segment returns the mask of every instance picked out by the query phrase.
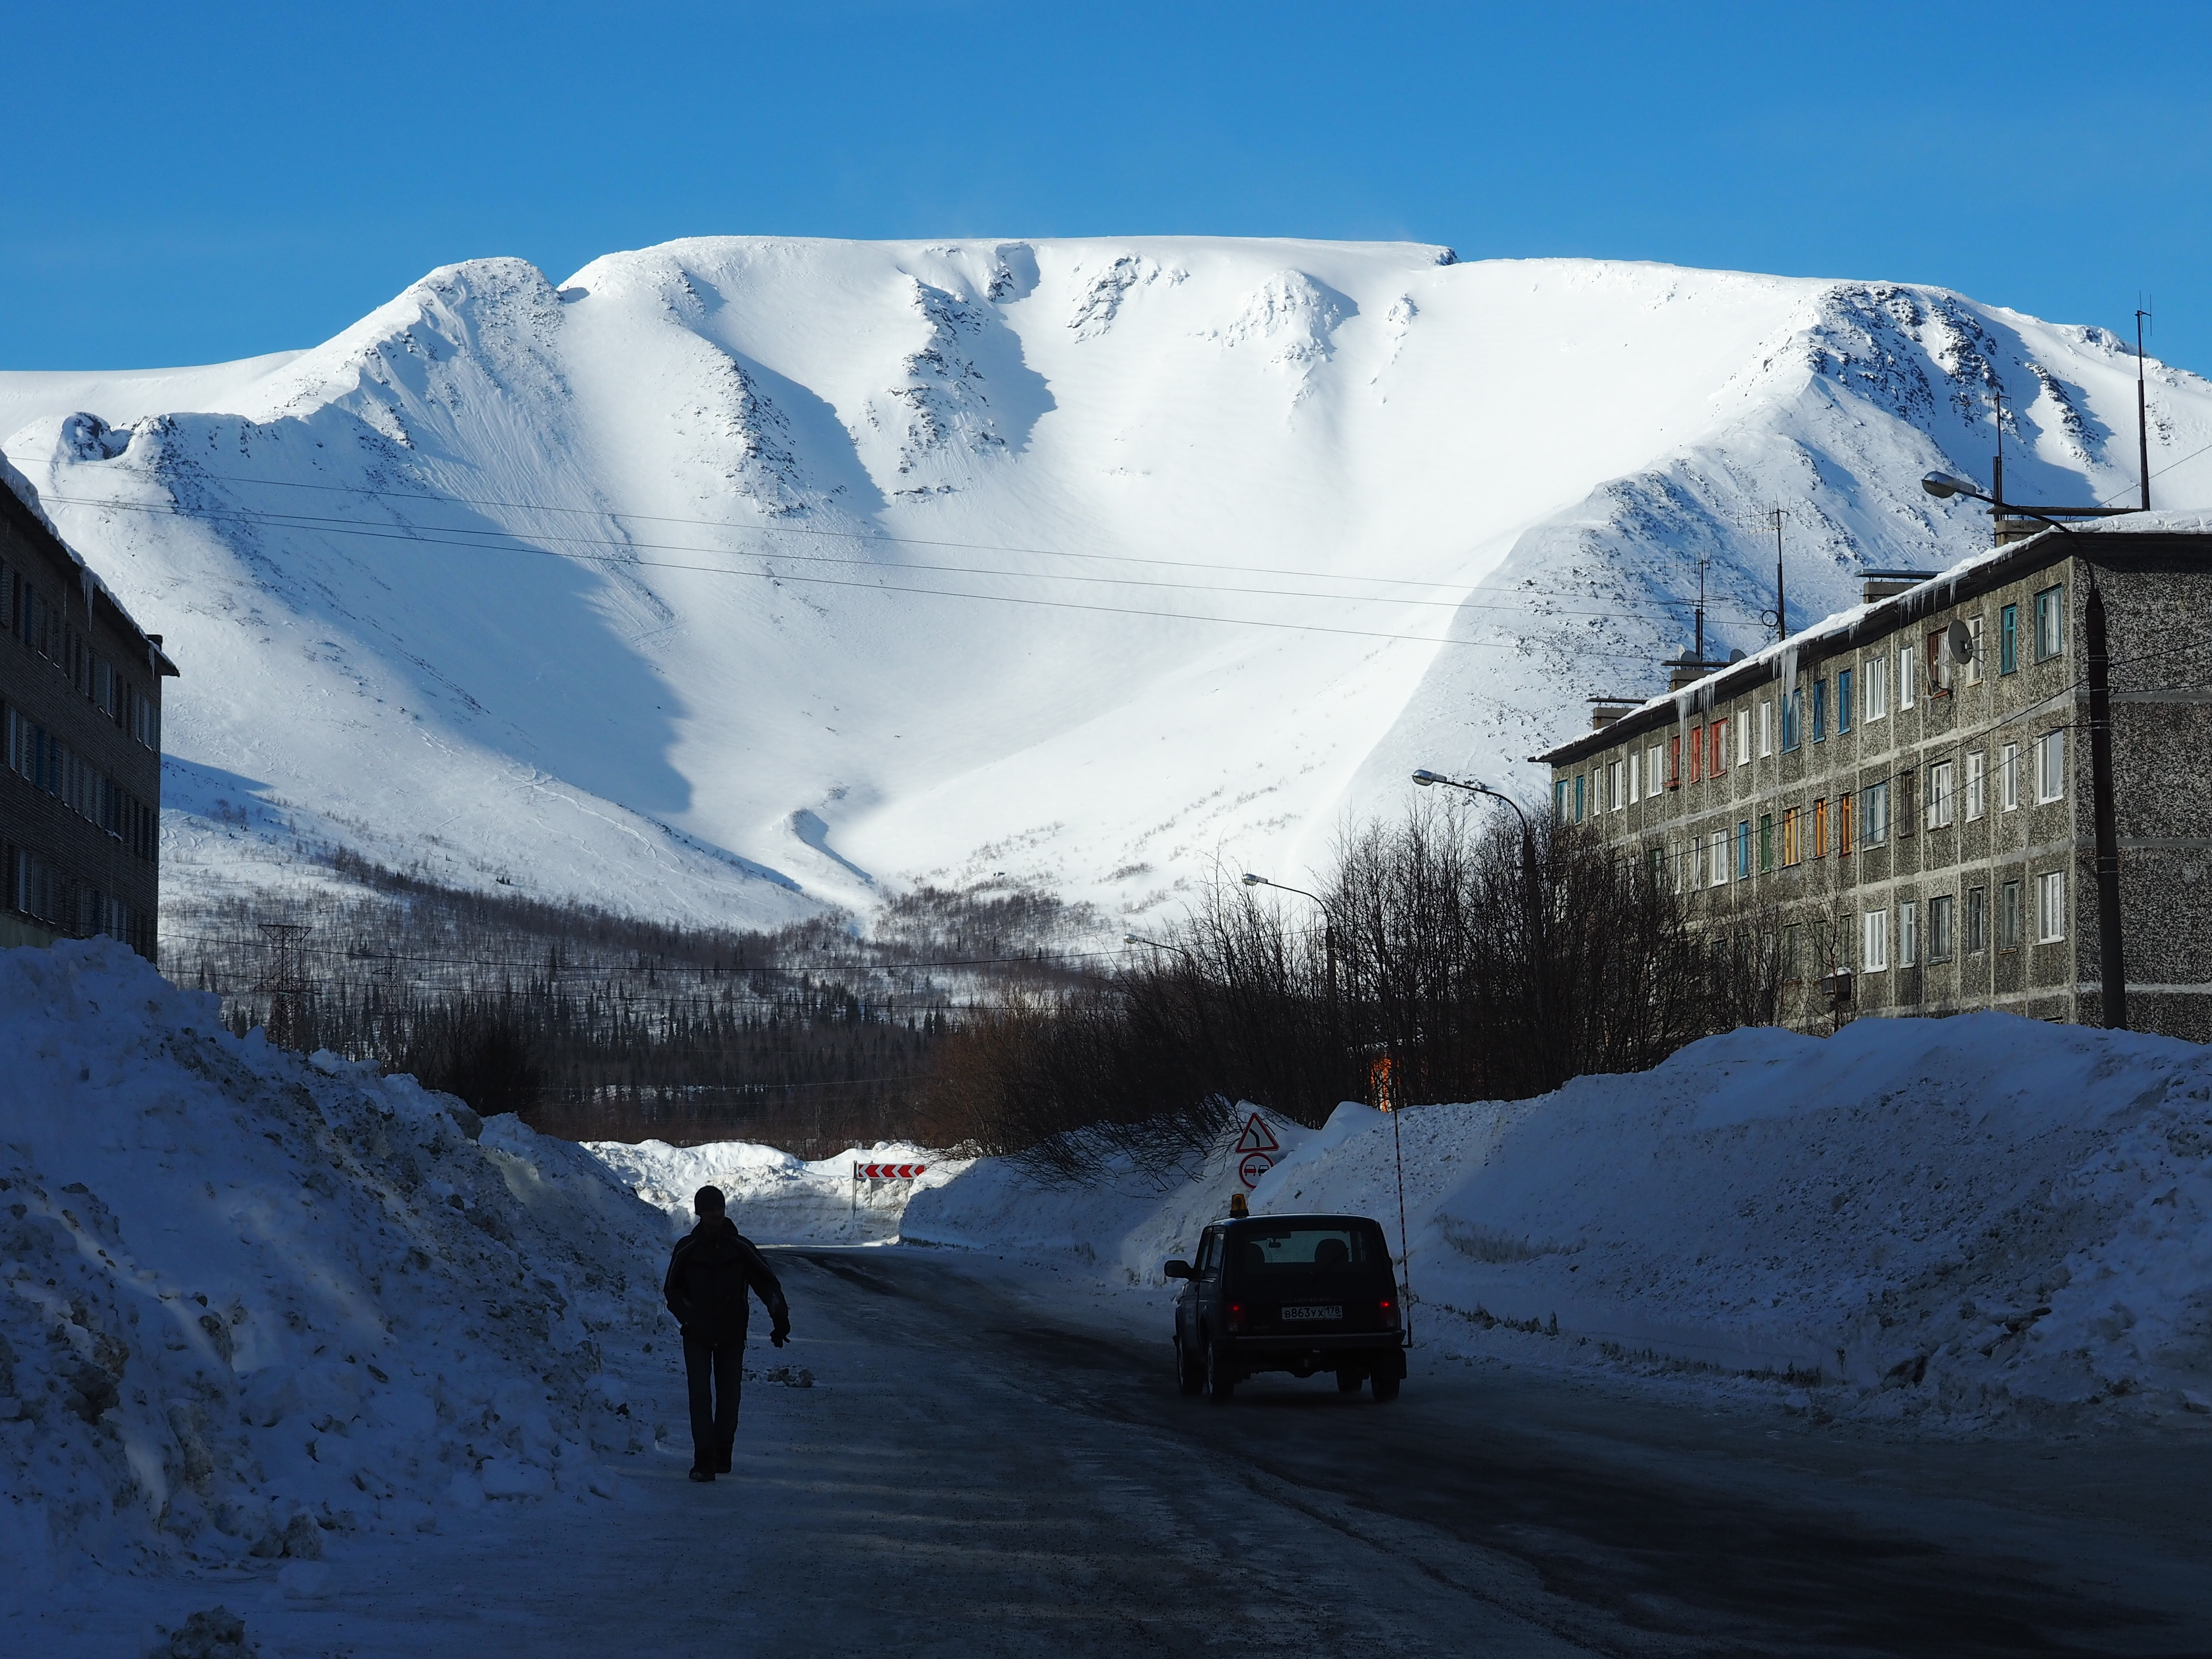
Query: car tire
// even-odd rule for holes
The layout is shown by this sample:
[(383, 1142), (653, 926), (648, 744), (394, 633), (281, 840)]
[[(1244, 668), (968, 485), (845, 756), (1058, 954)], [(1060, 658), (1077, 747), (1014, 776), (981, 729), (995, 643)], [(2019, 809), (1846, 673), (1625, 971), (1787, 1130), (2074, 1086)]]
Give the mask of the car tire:
[(1402, 1379), (1394, 1373), (1378, 1369), (1372, 1376), (1370, 1381), (1373, 1397), (1377, 1403), (1389, 1403), (1396, 1400), (1400, 1395)]
[(1179, 1334), (1174, 1343), (1176, 1383), (1179, 1394), (1188, 1397), (1199, 1395), (1206, 1383), (1202, 1368), (1188, 1352)]
[(1236, 1384), (1234, 1375), (1229, 1369), (1218, 1341), (1209, 1341), (1206, 1348), (1203, 1384), (1206, 1396), (1213, 1404), (1225, 1403), (1231, 1398)]
[(1337, 1389), (1340, 1393), (1348, 1395), (1358, 1392), (1365, 1380), (1365, 1374), (1357, 1368), (1346, 1367), (1339, 1370), (1335, 1374)]

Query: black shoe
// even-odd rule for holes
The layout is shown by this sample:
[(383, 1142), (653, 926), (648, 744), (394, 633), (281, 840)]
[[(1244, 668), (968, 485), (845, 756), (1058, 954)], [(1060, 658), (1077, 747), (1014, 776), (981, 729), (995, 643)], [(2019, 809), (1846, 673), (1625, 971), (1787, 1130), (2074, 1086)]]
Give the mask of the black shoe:
[(715, 1471), (695, 1466), (690, 1469), (688, 1478), (694, 1482), (712, 1482), (715, 1478)]

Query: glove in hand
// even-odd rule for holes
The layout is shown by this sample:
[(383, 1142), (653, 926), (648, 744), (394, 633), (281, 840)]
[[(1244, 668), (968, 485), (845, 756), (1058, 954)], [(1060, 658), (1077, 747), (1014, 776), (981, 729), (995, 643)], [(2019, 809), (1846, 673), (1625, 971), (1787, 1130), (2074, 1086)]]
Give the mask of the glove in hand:
[(774, 1346), (780, 1348), (786, 1345), (788, 1335), (787, 1329), (778, 1328), (771, 1331), (770, 1339)]

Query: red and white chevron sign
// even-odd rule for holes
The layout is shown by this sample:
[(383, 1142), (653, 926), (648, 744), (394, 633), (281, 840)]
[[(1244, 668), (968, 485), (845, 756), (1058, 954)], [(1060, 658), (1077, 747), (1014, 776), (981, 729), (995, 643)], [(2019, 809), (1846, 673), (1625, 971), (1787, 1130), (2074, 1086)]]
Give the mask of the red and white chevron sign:
[(854, 1167), (854, 1180), (913, 1179), (925, 1173), (927, 1166), (921, 1164), (855, 1164)]

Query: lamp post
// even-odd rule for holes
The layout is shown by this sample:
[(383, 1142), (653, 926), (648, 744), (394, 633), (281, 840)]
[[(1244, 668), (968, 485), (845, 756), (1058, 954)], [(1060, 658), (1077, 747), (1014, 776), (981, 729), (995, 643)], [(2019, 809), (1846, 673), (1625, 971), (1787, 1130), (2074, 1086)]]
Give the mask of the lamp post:
[(1526, 812), (1514, 799), (1480, 781), (1455, 779), (1422, 768), (1411, 775), (1414, 784), (1425, 787), (1441, 786), (1502, 802), (1511, 809), (1521, 823), (1525, 902), (1532, 949), (1531, 971), (1528, 981), (1534, 1024), (1540, 1038), (1547, 1006), (1548, 952), (1544, 900), (1533, 826)]
[(1335, 1024), (1339, 997), (1338, 991), (1337, 945), (1333, 920), (1327, 901), (1311, 892), (1251, 872), (1245, 872), (1242, 877), (1243, 884), (1248, 887), (1267, 887), (1305, 896), (1322, 908), (1324, 922), (1324, 941), (1328, 994), (1331, 1010), (1332, 1025)]

